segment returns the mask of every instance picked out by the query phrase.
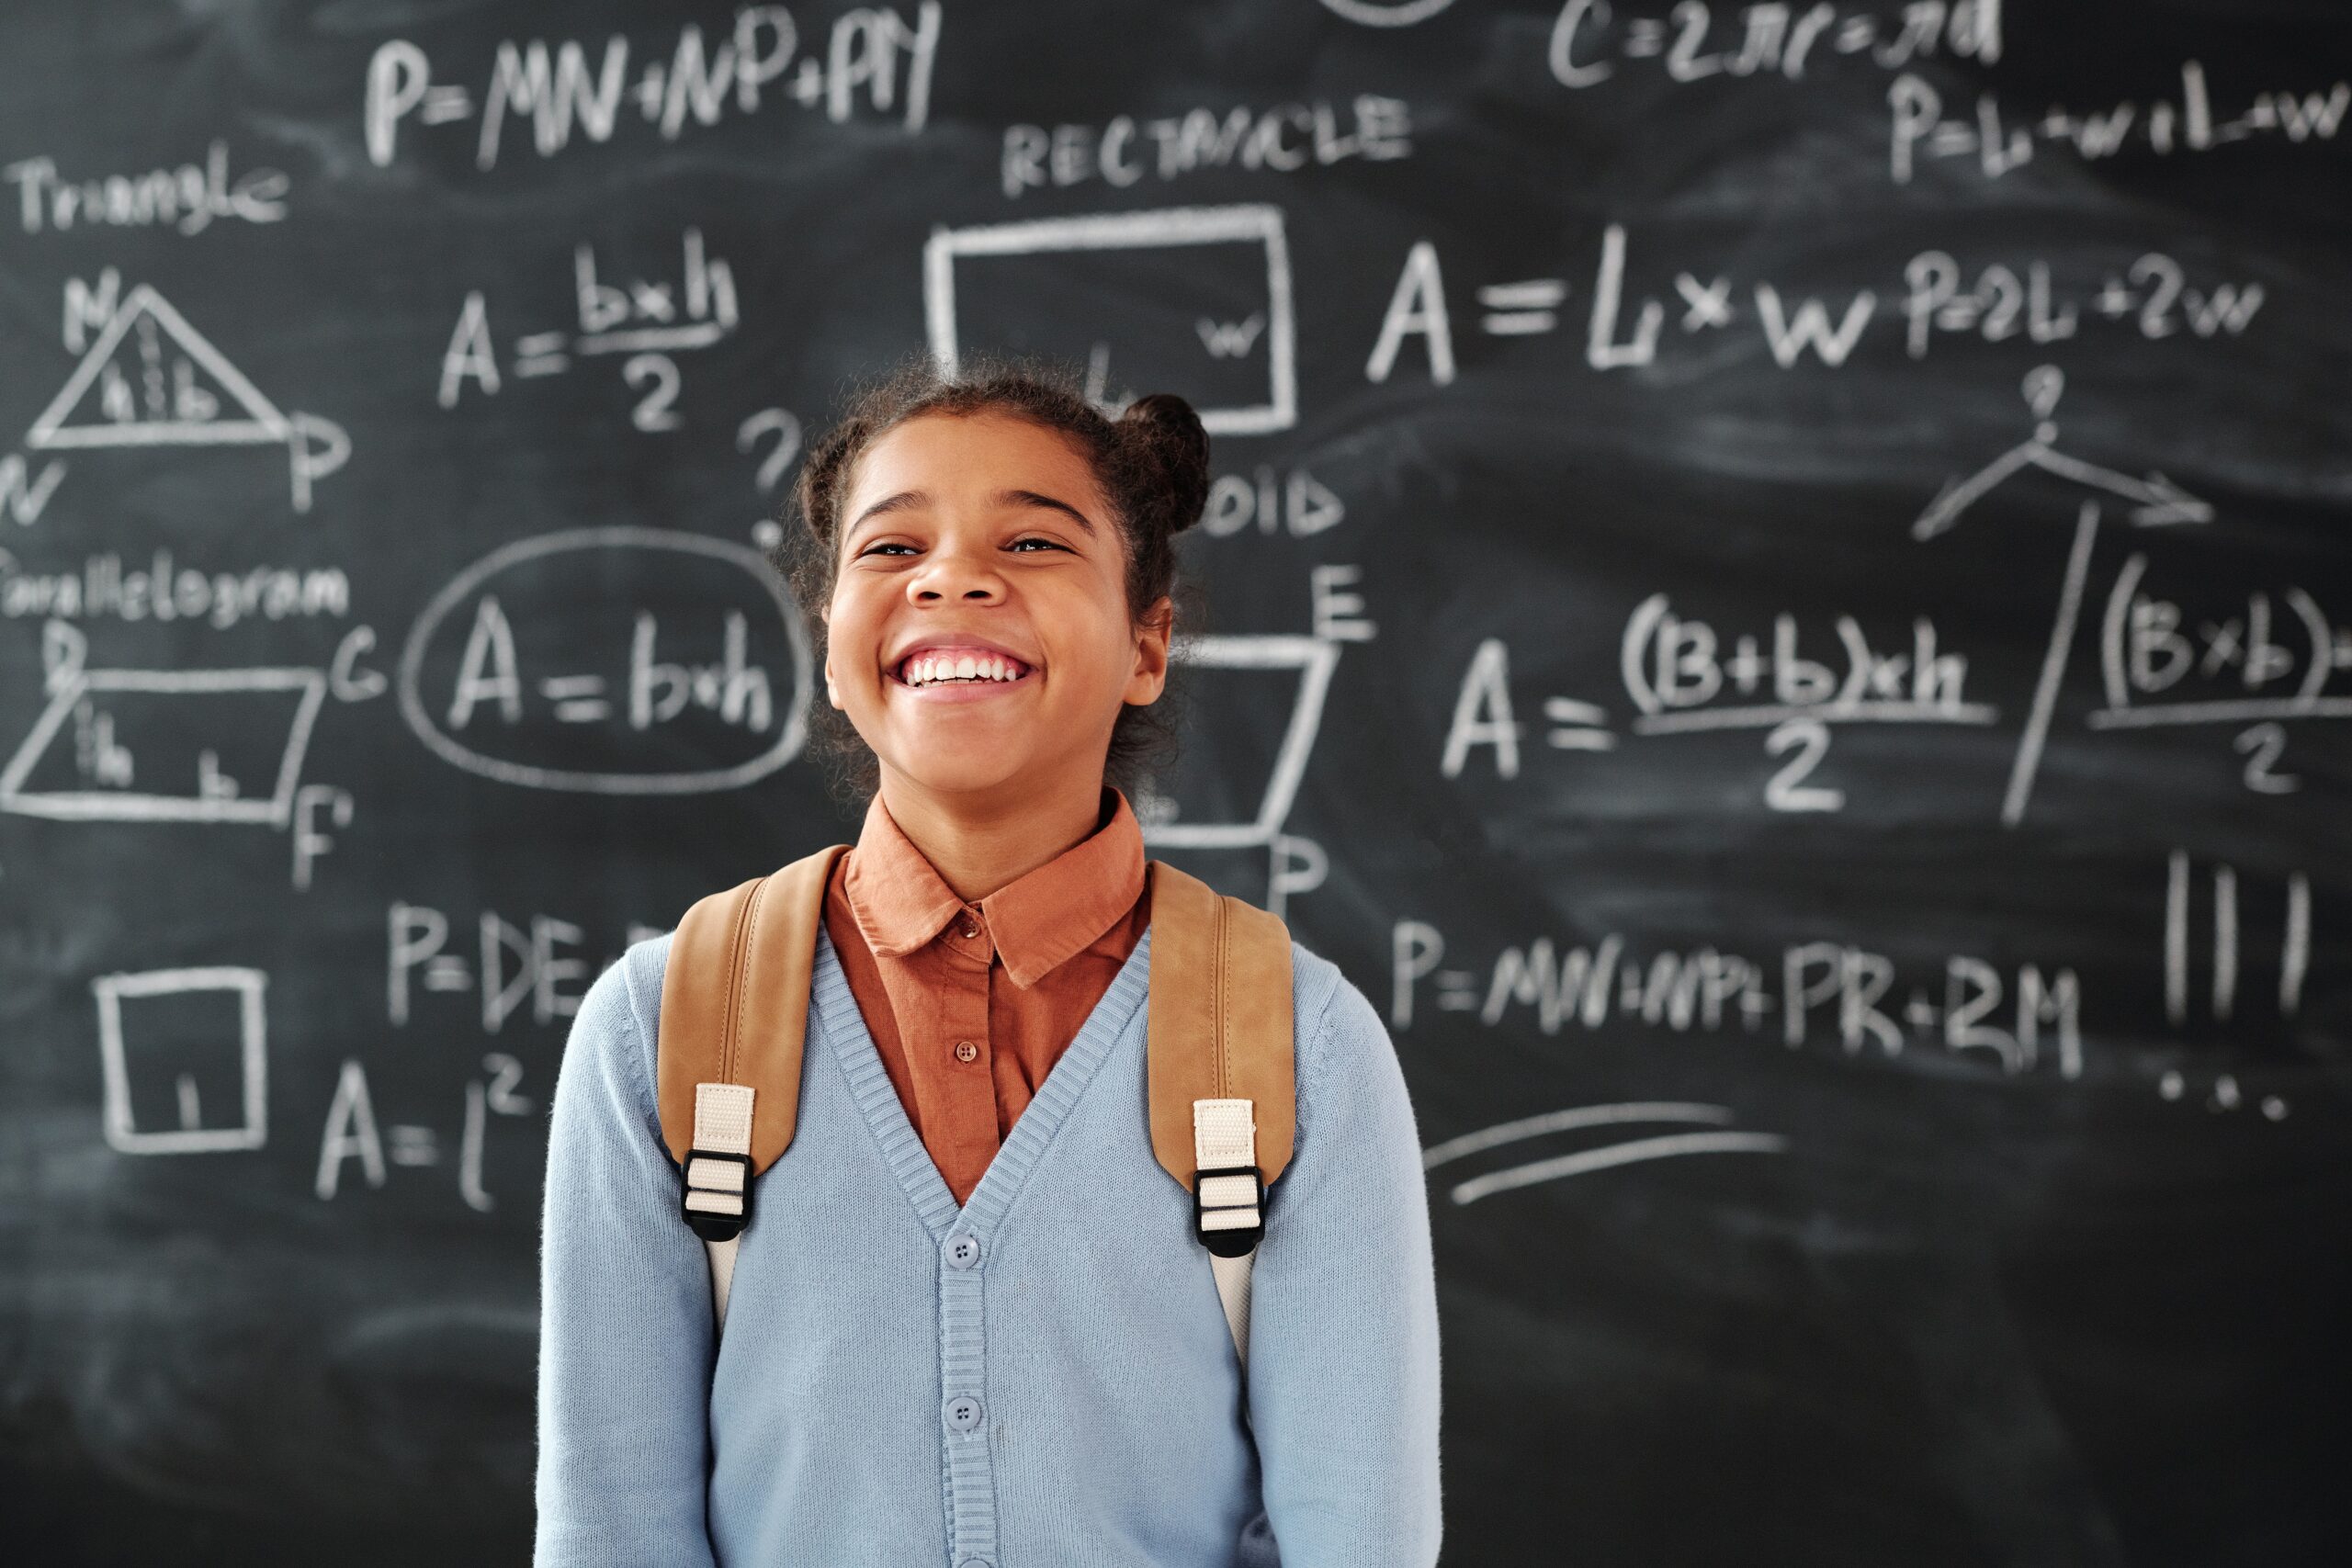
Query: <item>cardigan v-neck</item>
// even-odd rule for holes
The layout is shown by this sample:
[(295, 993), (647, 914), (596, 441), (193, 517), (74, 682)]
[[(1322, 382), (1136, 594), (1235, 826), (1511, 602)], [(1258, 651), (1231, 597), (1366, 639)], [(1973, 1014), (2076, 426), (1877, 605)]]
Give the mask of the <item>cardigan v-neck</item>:
[(825, 896), (823, 921), (879, 1060), (912, 1127), (956, 1201), (966, 1200), (1140, 939), (1148, 917), (1144, 842), (1139, 823), (1122, 791), (1107, 784), (1099, 795), (1096, 828), (1053, 858), (967, 905), (898, 825), (878, 793), (869, 801), (858, 841), (835, 864)]
[(858, 1008), (830, 932), (820, 924), (811, 986), (812, 1006), (853, 1096), (918, 1216), (935, 1237), (943, 1237), (960, 1219), (989, 1227), (1001, 1218), (1028, 1171), (1051, 1142), (1068, 1111), (1091, 1080), (1105, 1053), (1125, 1029), (1147, 995), (1150, 943), (1148, 929), (1044, 1079), (967, 1198), (960, 1205), (913, 1127), (883, 1065), (865, 1017)]

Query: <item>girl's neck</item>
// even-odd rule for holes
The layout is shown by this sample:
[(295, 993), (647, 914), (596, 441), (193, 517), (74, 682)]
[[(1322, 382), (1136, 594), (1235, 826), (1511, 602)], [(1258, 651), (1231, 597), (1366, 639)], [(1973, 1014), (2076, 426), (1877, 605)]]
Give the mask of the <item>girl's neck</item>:
[(879, 790), (886, 811), (960, 899), (972, 904), (1057, 857), (1097, 830), (1102, 822), (1103, 780), (1099, 773), (1012, 800), (982, 801), (971, 795), (940, 795), (885, 772)]

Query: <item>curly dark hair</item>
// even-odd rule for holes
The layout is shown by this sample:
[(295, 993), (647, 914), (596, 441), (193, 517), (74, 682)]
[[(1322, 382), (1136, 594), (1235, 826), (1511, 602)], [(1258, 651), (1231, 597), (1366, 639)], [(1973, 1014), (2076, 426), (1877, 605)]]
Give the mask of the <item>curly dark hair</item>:
[[(852, 391), (842, 418), (808, 447), (769, 558), (801, 610), (819, 664), (825, 659), (829, 629), (817, 609), (830, 602), (835, 586), (841, 513), (859, 457), (887, 432), (920, 415), (999, 413), (1022, 418), (1070, 437), (1114, 508), (1126, 558), (1125, 589), (1131, 623), (1164, 594), (1174, 602), (1175, 626), (1194, 636), (1206, 618), (1198, 585), (1179, 573), (1173, 537), (1199, 520), (1209, 491), (1209, 440), (1193, 408), (1178, 395), (1154, 392), (1130, 402), (1114, 421), (1087, 396), (1085, 373), (1073, 365), (1023, 354), (964, 355), (955, 374), (944, 374), (928, 355), (910, 355)], [(1161, 696), (1151, 705), (1127, 705), (1115, 721), (1105, 761), (1105, 779), (1142, 809), (1138, 797), (1174, 758), (1188, 695), (1172, 656)], [(842, 711), (833, 708), (818, 683), (808, 716), (808, 751), (823, 770), (834, 802), (854, 814), (862, 813), (879, 785), (879, 761)]]

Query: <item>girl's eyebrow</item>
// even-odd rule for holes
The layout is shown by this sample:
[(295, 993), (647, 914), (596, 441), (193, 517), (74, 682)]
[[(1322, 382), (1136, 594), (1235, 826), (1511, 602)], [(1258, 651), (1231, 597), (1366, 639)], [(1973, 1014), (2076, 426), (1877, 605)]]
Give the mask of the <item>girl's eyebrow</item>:
[[(1098, 535), (1094, 525), (1076, 508), (1057, 499), (1023, 489), (1013, 488), (998, 491), (987, 498), (989, 505), (1001, 508), (1025, 506), (1054, 509), (1068, 513), (1091, 537)], [(927, 492), (918, 490), (899, 492), (878, 501), (863, 511), (843, 534), (844, 545), (866, 521), (895, 512), (923, 507), (932, 502)]]
[(990, 499), (991, 504), (1001, 507), (1020, 506), (1039, 507), (1059, 510), (1069, 514), (1091, 537), (1096, 534), (1095, 525), (1075, 507), (1059, 500), (1023, 489), (1008, 489), (997, 492)]

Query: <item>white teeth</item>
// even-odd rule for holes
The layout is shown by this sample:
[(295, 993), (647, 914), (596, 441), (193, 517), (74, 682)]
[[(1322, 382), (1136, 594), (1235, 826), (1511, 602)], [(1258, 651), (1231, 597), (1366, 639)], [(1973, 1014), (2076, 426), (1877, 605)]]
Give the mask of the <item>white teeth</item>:
[(979, 680), (1010, 682), (1019, 678), (1021, 671), (1014, 661), (994, 654), (950, 654), (921, 655), (903, 665), (901, 679), (912, 687), (945, 680)]

